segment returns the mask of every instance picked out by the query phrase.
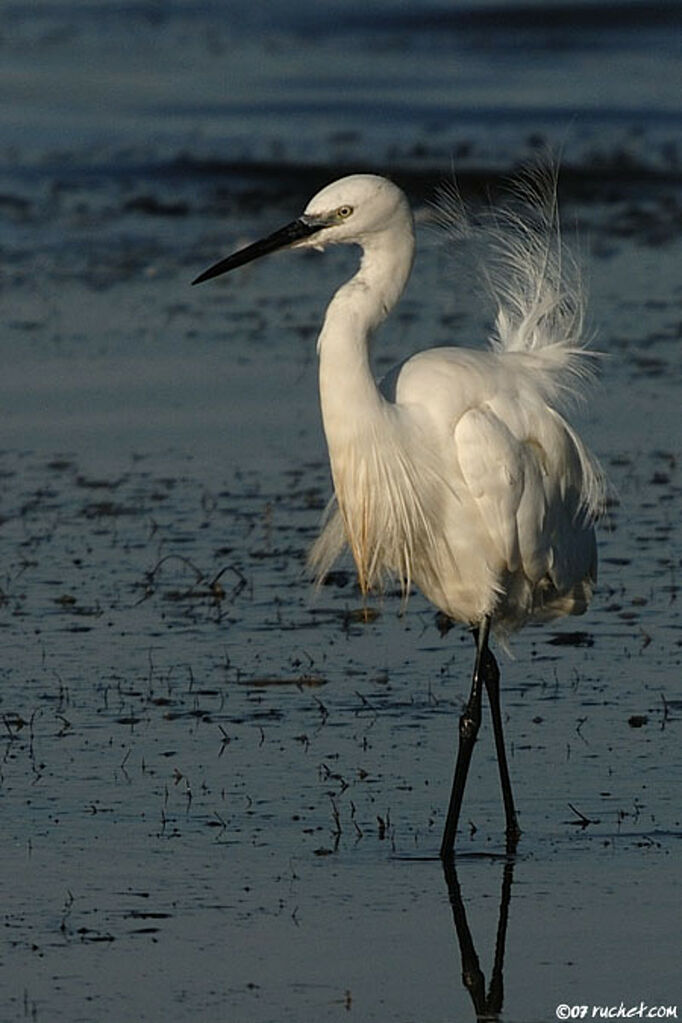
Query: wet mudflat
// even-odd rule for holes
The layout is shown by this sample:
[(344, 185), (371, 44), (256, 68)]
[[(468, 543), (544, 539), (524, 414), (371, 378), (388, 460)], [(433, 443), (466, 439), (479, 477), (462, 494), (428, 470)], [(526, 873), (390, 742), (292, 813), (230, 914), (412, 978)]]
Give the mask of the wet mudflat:
[[(0, 787), (3, 943), (0, 947), (0, 1020), (267, 1023), (336, 1020), (457, 1023), (497, 1009), (508, 1023), (547, 1023), (559, 1006), (682, 1006), (679, 981), (681, 676), (679, 472), (681, 204), (675, 34), (666, 27), (672, 5), (649, 3), (643, 24), (636, 11), (590, 3), (529, 23), (527, 7), (479, 5), (414, 22), (391, 4), (368, 3), (340, 23), (334, 5), (272, 4), (268, 21), (238, 5), (75, 5), (46, 2), (3, 11), (0, 335)], [(601, 381), (572, 417), (605, 466), (611, 484), (608, 515), (600, 530), (601, 579), (588, 615), (526, 631), (499, 657), (511, 768), (523, 835), (513, 866), (501, 858), (503, 824), (489, 721), (485, 716), (468, 787), (455, 877), (446, 877), (436, 857), (453, 768), (457, 718), (468, 691), (474, 644), (462, 628), (443, 633), (433, 609), (414, 593), (404, 613), (390, 591), (363, 607), (348, 563), (315, 595), (303, 570), (330, 488), (316, 397), (315, 339), (327, 297), (356, 263), (353, 252), (281, 256), (198, 290), (188, 283), (213, 260), (291, 219), (318, 187), (347, 170), (379, 170), (406, 186), (419, 215), (418, 258), (406, 295), (374, 346), (377, 374), (427, 344), (482, 344), (491, 312), (434, 241), (424, 201), (453, 164), (474, 203), (544, 141), (565, 143), (561, 198), (565, 226), (581, 238)], [(462, 984), (462, 964), (474, 976), (472, 946), (493, 994), (484, 1006)]]
[[(317, 422), (312, 330), (325, 293), (346, 269), (345, 256), (264, 264), (231, 289), (185, 294), (185, 267), (158, 279), (88, 289), (81, 279), (63, 282), (52, 307), (30, 331), (15, 320), (4, 327), (29, 336), (3, 388), (9, 446), (2, 456), (2, 748), (4, 965), (7, 1017), (59, 1020), (220, 1018), (255, 1021), (345, 1018), (409, 1020), (473, 1018), (447, 886), (436, 854), (449, 787), (458, 713), (467, 692), (473, 645), (462, 629), (441, 636), (434, 613), (415, 593), (402, 616), (397, 594), (385, 594), (365, 613), (347, 565), (315, 596), (302, 572), (330, 487)], [(679, 377), (675, 240), (654, 252), (644, 237), (621, 238), (599, 225), (602, 208), (593, 210), (592, 305), (608, 325), (598, 345), (611, 353), (582, 428), (606, 465), (613, 488), (608, 520), (601, 532), (602, 582), (589, 616), (525, 632), (501, 661), (513, 776), (524, 834), (512, 874), (504, 964), (504, 1019), (551, 1020), (556, 1004), (674, 1003), (678, 977), (680, 672), (678, 466), (674, 443)], [(464, 910), (486, 979), (490, 977), (503, 888), (502, 821), (488, 720), (475, 754), (457, 870)], [(440, 254), (425, 241), (415, 280), (381, 357), (393, 361), (431, 332), (437, 342), (450, 327)], [(73, 340), (85, 293), (101, 338), (87, 351)], [(477, 330), (478, 307), (463, 300), (459, 330), (465, 338)]]

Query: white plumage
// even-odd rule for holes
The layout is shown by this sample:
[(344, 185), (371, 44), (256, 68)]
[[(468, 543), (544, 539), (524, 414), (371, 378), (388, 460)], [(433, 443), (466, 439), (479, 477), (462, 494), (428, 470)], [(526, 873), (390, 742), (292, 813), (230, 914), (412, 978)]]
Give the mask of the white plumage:
[(504, 635), (529, 622), (586, 610), (598, 572), (594, 524), (603, 503), (604, 481), (598, 464), (560, 412), (561, 403), (575, 395), (590, 368), (583, 337), (583, 297), (577, 268), (565, 252), (559, 229), (554, 175), (546, 172), (527, 175), (517, 192), (515, 205), (491, 212), (482, 225), (471, 227), (455, 190), (445, 190), (439, 204), (439, 218), (450, 233), (485, 239), (480, 269), (497, 310), (494, 334), (487, 349), (433, 348), (412, 356), (377, 385), (370, 366), (370, 337), (401, 297), (414, 259), (414, 219), (404, 194), (392, 182), (374, 175), (353, 175), (330, 184), (312, 199), (299, 220), (215, 265), (197, 280), (205, 280), (283, 246), (324, 248), (327, 244), (358, 244), (363, 251), (359, 270), (330, 301), (318, 342), (320, 400), (335, 492), (322, 533), (311, 551), (310, 564), (318, 578), (322, 578), (346, 545), (351, 549), (363, 593), (380, 586), (387, 576), (398, 578), (406, 596), (413, 583), (447, 616), (473, 627), (478, 649), (471, 696), (460, 722), (460, 747), (441, 855), (451, 853), (471, 752), (480, 721), (481, 683), (490, 695), (507, 821), (508, 846), (515, 847), (518, 831), (503, 747), (496, 662), (487, 645), (490, 627)]
[[(331, 300), (319, 340), (321, 406), (334, 480), (336, 506), (311, 553), (310, 562), (319, 578), (326, 573), (347, 541), (353, 554), (363, 592), (379, 586), (386, 574), (397, 577), (406, 590), (413, 581), (434, 604), (453, 619), (474, 625), (490, 614), (495, 628), (506, 633), (532, 620), (585, 611), (596, 576), (596, 549), (593, 522), (602, 504), (603, 482), (598, 465), (556, 407), (563, 393), (572, 393), (585, 355), (581, 342), (582, 304), (578, 280), (561, 277), (561, 240), (547, 216), (532, 224), (510, 215), (493, 229), (493, 261), (487, 283), (498, 306), (495, 337), (489, 351), (442, 347), (418, 353), (389, 374), (383, 389), (375, 386), (367, 355), (370, 335), (400, 296), (411, 268), (414, 249), (413, 217), (401, 192), (386, 180), (360, 174), (335, 183), (314, 198), (305, 211), (310, 217), (335, 208), (342, 200), (355, 206), (355, 233), (364, 253), (360, 270)], [(443, 214), (451, 225), (461, 229), (463, 215), (451, 198)], [(340, 229), (329, 228), (329, 242), (346, 240)], [(538, 191), (537, 202), (553, 202), (553, 193)]]

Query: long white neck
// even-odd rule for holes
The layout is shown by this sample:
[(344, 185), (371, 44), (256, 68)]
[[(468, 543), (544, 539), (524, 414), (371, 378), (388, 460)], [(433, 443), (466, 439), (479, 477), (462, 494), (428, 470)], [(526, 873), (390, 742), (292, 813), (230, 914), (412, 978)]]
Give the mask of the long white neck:
[(318, 341), (320, 398), (323, 422), (333, 468), (335, 449), (367, 427), (369, 419), (378, 414), (384, 400), (378, 392), (369, 362), (369, 343), (373, 332), (385, 318), (401, 296), (410, 274), (414, 255), (414, 236), (411, 215), (400, 219), (396, 225), (364, 240), (361, 264), (356, 275), (336, 292), (328, 308)]

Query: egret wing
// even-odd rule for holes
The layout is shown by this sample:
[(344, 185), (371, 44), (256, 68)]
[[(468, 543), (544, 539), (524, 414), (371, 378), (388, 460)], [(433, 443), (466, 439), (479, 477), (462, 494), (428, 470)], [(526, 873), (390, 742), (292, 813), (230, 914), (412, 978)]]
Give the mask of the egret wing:
[(514, 573), (519, 567), (520, 557), (517, 515), (524, 491), (525, 474), (522, 446), (501, 419), (489, 408), (479, 407), (468, 410), (457, 422), (454, 433), (456, 453), (461, 473), (485, 525), (491, 547), (501, 562), (500, 567)]

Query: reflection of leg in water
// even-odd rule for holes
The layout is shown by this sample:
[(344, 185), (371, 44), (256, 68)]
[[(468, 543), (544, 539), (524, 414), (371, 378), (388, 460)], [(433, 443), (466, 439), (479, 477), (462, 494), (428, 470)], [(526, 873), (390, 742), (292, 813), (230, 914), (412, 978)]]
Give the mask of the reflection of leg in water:
[(499, 1016), (503, 1002), (503, 965), (514, 864), (511, 860), (506, 862), (504, 868), (493, 966), (487, 996), (485, 990), (485, 980), (474, 945), (462, 898), (453, 856), (443, 857), (443, 865), (461, 957), (463, 983), (470, 994), (477, 1018), (493, 1019)]
[(514, 804), (504, 744), (499, 689), (499, 667), (487, 643), (492, 619), (488, 615), (473, 632), (477, 650), (470, 697), (459, 721), (459, 745), (452, 788), (440, 853), (443, 860), (452, 854), (469, 767), (481, 720), (482, 684), (486, 687), (490, 703), (497, 757), (505, 811), (507, 852), (511, 853), (515, 850), (520, 834)]

